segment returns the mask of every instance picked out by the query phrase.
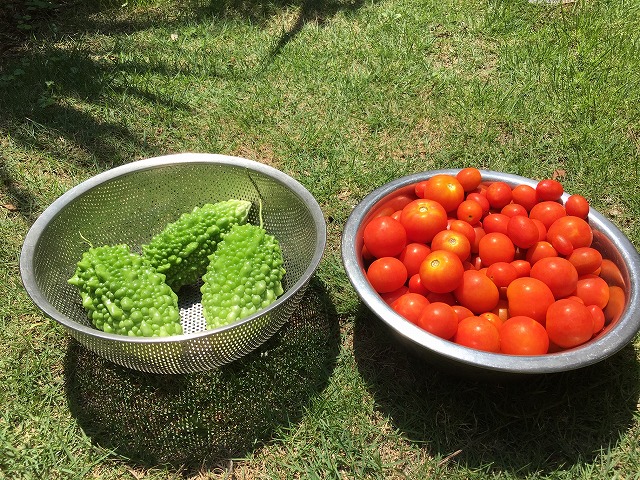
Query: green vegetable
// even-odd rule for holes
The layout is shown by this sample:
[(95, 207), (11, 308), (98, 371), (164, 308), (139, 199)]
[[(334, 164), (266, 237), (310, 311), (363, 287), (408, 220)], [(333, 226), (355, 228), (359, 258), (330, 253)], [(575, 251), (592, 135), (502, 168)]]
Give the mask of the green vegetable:
[(178, 291), (182, 286), (196, 283), (204, 275), (209, 261), (208, 257), (214, 252), (223, 234), (236, 224), (244, 224), (247, 220), (248, 215), (252, 202), (234, 199), (229, 200), (194, 208), (192, 212), (184, 213), (174, 222), (167, 225), (164, 230), (153, 237), (148, 245), (142, 245), (143, 255), (158, 272), (166, 275), (166, 282), (174, 291)]
[(216, 250), (210, 257), (210, 262), (203, 279), (205, 283), (201, 286), (203, 314), (209, 329), (228, 324), (245, 317), (267, 306), (277, 299), (283, 292), (281, 281), (285, 272), (281, 250), (278, 241), (261, 227), (250, 224), (233, 226), (219, 244)]
[(82, 259), (78, 262), (75, 274), (67, 282), (78, 287), (82, 300), (82, 304), (95, 327), (108, 333), (114, 333), (131, 336), (168, 336), (182, 333), (176, 293), (164, 282), (165, 276), (157, 272), (139, 255), (132, 253), (127, 245), (119, 245), (94, 247), (83, 253)]

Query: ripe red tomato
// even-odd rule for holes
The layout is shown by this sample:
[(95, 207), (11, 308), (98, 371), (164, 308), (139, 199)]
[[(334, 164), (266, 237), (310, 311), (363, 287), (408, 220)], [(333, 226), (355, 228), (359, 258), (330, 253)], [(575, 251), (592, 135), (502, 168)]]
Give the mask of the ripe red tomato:
[(547, 234), (547, 239), (553, 243), (554, 237), (564, 237), (570, 242), (574, 249), (582, 247), (589, 247), (593, 240), (593, 232), (590, 226), (584, 219), (574, 216), (564, 216), (554, 221), (552, 225), (548, 227)]
[(509, 219), (507, 226), (507, 235), (512, 240), (513, 244), (520, 248), (527, 249), (533, 246), (539, 239), (539, 230), (535, 222), (526, 216), (517, 215)]
[(471, 192), (477, 188), (481, 182), (482, 178), (480, 170), (472, 167), (462, 168), (456, 175), (456, 178), (462, 186), (465, 192)]
[(404, 264), (407, 269), (408, 278), (419, 272), (420, 266), (431, 250), (426, 244), (414, 242), (408, 244), (402, 251), (398, 257), (399, 260)]
[(407, 282), (407, 270), (403, 263), (395, 257), (383, 257), (372, 262), (367, 271), (367, 277), (374, 290), (379, 293), (386, 293), (391, 292), (400, 288)]
[(432, 250), (446, 250), (455, 254), (464, 262), (470, 257), (471, 249), (471, 245), (467, 237), (462, 233), (451, 230), (442, 230), (435, 235), (431, 243)]
[(447, 214), (444, 208), (438, 202), (427, 199), (417, 199), (408, 204), (402, 211), (400, 222), (405, 228), (408, 242), (429, 243), (439, 231), (446, 229), (448, 223)]
[(461, 282), (464, 271), (463, 263), (456, 254), (446, 250), (433, 250), (425, 259), (421, 265), (419, 272), (422, 285), (431, 292), (440, 293), (452, 292)]
[(527, 261), (532, 265), (533, 265), (538, 261), (543, 258), (552, 257), (556, 257), (558, 254), (554, 247), (549, 242), (545, 241), (539, 241), (527, 250), (525, 256)]
[(533, 206), (529, 213), (529, 218), (540, 220), (544, 225), (547, 230), (548, 230), (552, 223), (559, 218), (566, 216), (565, 208), (559, 203), (551, 201), (543, 201)]
[(485, 230), (480, 226), (476, 226), (475, 228), (474, 226), (475, 237), (474, 241), (471, 246), (471, 252), (477, 254), (479, 250), (479, 243), (480, 241), (486, 234)]
[(568, 215), (572, 216), (576, 216), (586, 220), (588, 216), (590, 209), (589, 203), (586, 198), (578, 194), (574, 194), (569, 196), (569, 197), (565, 203), (565, 209)]
[(506, 235), (508, 231), (508, 225), (510, 218), (506, 215), (499, 213), (491, 213), (482, 220), (482, 226), (486, 233), (492, 233), (496, 232), (505, 234)]
[(595, 305), (603, 309), (604, 309), (609, 301), (610, 292), (609, 287), (605, 280), (598, 276), (587, 275), (579, 278), (576, 285), (575, 291), (575, 295), (581, 299), (586, 306)]
[(504, 322), (501, 317), (497, 314), (493, 312), (485, 312), (478, 315), (479, 317), (484, 318), (488, 320), (500, 331), (502, 326)]
[(532, 265), (530, 276), (544, 282), (550, 289), (556, 299), (570, 295), (575, 291), (578, 284), (578, 274), (575, 268), (567, 259), (560, 257), (547, 257), (541, 259)]
[(526, 316), (530, 317), (544, 325), (547, 310), (551, 304), (556, 302), (552, 292), (546, 284), (540, 280), (529, 277), (522, 277), (511, 282), (507, 289), (507, 296), (509, 312), (510, 316)]
[(460, 183), (454, 176), (446, 174), (437, 174), (423, 182), (423, 191), (416, 191), (419, 197), (436, 201), (441, 204), (444, 209), (448, 212), (455, 211), (460, 203), (464, 200), (465, 191)]
[(420, 294), (426, 297), (429, 292), (422, 284), (419, 273), (417, 273), (409, 277), (408, 284), (408, 288), (409, 292), (414, 293)]
[(373, 219), (367, 224), (363, 232), (363, 238), (364, 244), (369, 252), (377, 258), (389, 256), (396, 256), (406, 247), (407, 237), (405, 229), (401, 223), (389, 216), (381, 216)]
[(405, 284), (399, 288), (393, 291), (384, 293), (380, 293), (381, 298), (390, 306), (400, 297), (408, 292), (408, 288)]
[(591, 312), (594, 322), (594, 326), (593, 331), (594, 335), (600, 332), (604, 328), (605, 322), (605, 317), (604, 312), (601, 308), (596, 305), (590, 305), (586, 308)]
[(589, 247), (580, 247), (573, 250), (573, 251), (567, 258), (574, 266), (579, 275), (591, 274), (596, 272), (601, 267), (603, 259), (602, 254), (596, 249)]
[(556, 180), (552, 179), (544, 179), (539, 181), (536, 187), (536, 193), (538, 201), (556, 201), (560, 199), (564, 191), (562, 184)]
[(467, 308), (463, 306), (458, 304), (455, 304), (451, 306), (456, 312), (458, 316), (458, 321), (460, 321), (468, 317), (474, 316), (473, 312)]
[(458, 315), (451, 305), (441, 302), (433, 302), (426, 306), (423, 310), (418, 320), (418, 325), (428, 332), (445, 339), (451, 339), (456, 333), (458, 326)]
[(512, 188), (505, 182), (497, 181), (492, 183), (487, 187), (486, 194), (487, 199), (491, 207), (497, 210), (500, 210), (512, 201)]
[(511, 203), (500, 209), (500, 213), (509, 217), (519, 216), (523, 216), (528, 217), (528, 211), (521, 205), (515, 203)]
[(374, 217), (383, 216), (391, 216), (395, 212), (401, 209), (416, 198), (415, 196), (404, 194), (400, 194), (386, 201), (376, 209)]
[(528, 261), (524, 260), (515, 260), (509, 263), (514, 266), (516, 269), (518, 278), (523, 277), (529, 276), (530, 275), (531, 265)]
[(568, 299), (560, 299), (549, 306), (546, 315), (546, 329), (550, 340), (555, 344), (563, 348), (571, 348), (582, 344), (589, 340), (593, 335), (594, 321), (591, 313), (586, 306), (576, 301)]
[(472, 316), (464, 319), (458, 323), (457, 331), (453, 338), (454, 342), (460, 345), (479, 350), (497, 353), (500, 351), (500, 334), (495, 325), (485, 318), (477, 316)]
[(413, 293), (406, 293), (401, 296), (391, 304), (391, 308), (396, 312), (414, 324), (418, 324), (418, 321), (423, 311), (430, 303), (427, 298), (419, 294)]
[(466, 200), (474, 201), (478, 203), (482, 208), (483, 212), (483, 216), (489, 213), (491, 207), (485, 195), (477, 192), (472, 192), (466, 195)]
[(476, 270), (466, 270), (463, 275), (461, 284), (455, 289), (453, 293), (459, 304), (467, 308), (476, 314), (491, 311), (495, 308), (499, 300), (499, 292), (498, 288), (491, 279), (481, 272)]
[(516, 267), (512, 263), (506, 262), (495, 262), (487, 268), (486, 276), (491, 279), (498, 288), (506, 287), (519, 276)]
[(469, 241), (471, 246), (475, 241), (476, 233), (474, 227), (468, 223), (464, 221), (457, 219), (451, 219), (448, 223), (448, 228), (453, 231), (456, 231), (465, 235)]
[(530, 317), (524, 316), (514, 316), (507, 319), (503, 324), (500, 330), (501, 342), (501, 352), (506, 354), (517, 355), (542, 355), (547, 353), (549, 348), (549, 337), (545, 328), (538, 322)]
[(625, 292), (621, 287), (613, 285), (609, 287), (609, 301), (604, 309), (606, 324), (609, 324), (618, 320), (624, 310), (626, 302)]
[(523, 184), (517, 186), (512, 189), (512, 198), (514, 203), (521, 205), (529, 212), (537, 202), (536, 191), (534, 188), (528, 185)]
[(456, 217), (461, 220), (465, 221), (471, 225), (475, 225), (479, 223), (483, 216), (483, 211), (482, 207), (478, 202), (471, 200), (463, 200), (458, 206), (456, 212)]
[(515, 246), (509, 237), (502, 233), (495, 232), (491, 233), (488, 233), (480, 240), (478, 253), (482, 261), (482, 265), (489, 266), (496, 262), (510, 262), (514, 260), (515, 256)]

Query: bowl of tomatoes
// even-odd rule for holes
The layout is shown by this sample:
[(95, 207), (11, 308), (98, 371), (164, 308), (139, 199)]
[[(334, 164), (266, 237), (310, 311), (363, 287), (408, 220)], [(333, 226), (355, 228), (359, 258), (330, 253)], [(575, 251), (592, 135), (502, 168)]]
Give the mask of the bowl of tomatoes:
[(632, 341), (640, 329), (640, 256), (631, 241), (606, 217), (589, 205), (589, 200), (579, 194), (566, 192), (558, 179), (531, 179), (507, 173), (466, 168), (425, 171), (396, 179), (372, 191), (352, 210), (342, 234), (342, 259), (348, 277), (362, 302), (407, 346), (431, 362), (455, 372), (480, 376), (550, 374), (587, 367), (614, 355)]

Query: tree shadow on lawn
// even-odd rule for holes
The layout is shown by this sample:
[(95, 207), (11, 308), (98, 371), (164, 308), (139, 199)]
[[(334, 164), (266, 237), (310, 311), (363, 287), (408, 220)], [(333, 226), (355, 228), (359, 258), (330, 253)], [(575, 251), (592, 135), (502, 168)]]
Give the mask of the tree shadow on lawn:
[(65, 373), (69, 406), (81, 427), (94, 442), (130, 459), (135, 464), (146, 466), (167, 465), (182, 471), (216, 466), (221, 460), (245, 456), (262, 443), (268, 441), (277, 430), (299, 420), (308, 401), (325, 387), (335, 365), (339, 344), (337, 316), (320, 282), (314, 278), (293, 317), (277, 334), (252, 353), (219, 369), (195, 374), (175, 375), (156, 375), (134, 371), (103, 360), (73, 341), (67, 353)]
[(640, 390), (640, 375), (635, 351), (631, 345), (598, 364), (575, 371), (547, 376), (534, 376), (523, 380), (477, 381), (442, 370), (409, 352), (374, 314), (362, 305), (355, 326), (354, 350), (359, 369), (375, 398), (380, 409), (409, 440), (425, 446), (430, 455), (472, 468), (491, 469), (521, 474), (548, 473), (568, 468), (575, 464), (593, 462), (600, 452), (614, 446), (632, 425)]

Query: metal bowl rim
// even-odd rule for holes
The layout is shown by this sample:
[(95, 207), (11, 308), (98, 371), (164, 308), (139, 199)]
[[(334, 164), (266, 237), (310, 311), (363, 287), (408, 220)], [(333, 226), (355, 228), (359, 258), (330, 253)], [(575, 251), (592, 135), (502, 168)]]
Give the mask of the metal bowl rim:
[[(26, 234), (21, 251), (19, 264), (23, 286), (32, 300), (45, 314), (70, 330), (109, 341), (136, 343), (178, 343), (199, 338), (212, 336), (241, 326), (267, 314), (286, 302), (305, 286), (316, 271), (324, 252), (326, 244), (326, 223), (321, 209), (316, 199), (301, 183), (285, 173), (273, 167), (247, 158), (209, 153), (185, 152), (154, 157), (130, 162), (105, 171), (91, 177), (68, 190), (51, 203), (35, 221)], [(107, 181), (133, 173), (160, 167), (187, 164), (199, 164), (226, 165), (243, 168), (263, 174), (280, 183), (294, 192), (308, 207), (312, 216), (317, 234), (314, 253), (310, 263), (296, 283), (274, 302), (267, 307), (234, 323), (213, 329), (199, 332), (163, 337), (131, 337), (109, 333), (81, 324), (62, 314), (46, 299), (34, 280), (33, 257), (40, 237), (50, 223), (71, 202)]]
[[(574, 349), (538, 356), (516, 356), (485, 352), (464, 347), (426, 332), (394, 312), (370, 286), (365, 276), (361, 260), (357, 252), (356, 242), (359, 230), (368, 213), (383, 199), (400, 189), (438, 174), (456, 174), (460, 169), (441, 169), (415, 173), (392, 180), (369, 193), (351, 212), (344, 227), (341, 245), (342, 260), (349, 280), (364, 304), (379, 318), (404, 339), (418, 347), (451, 361), (473, 367), (506, 373), (529, 374), (552, 373), (580, 368), (596, 363), (618, 352), (634, 338), (640, 328), (640, 256), (631, 242), (614, 224), (594, 208), (590, 210), (589, 221), (612, 242), (623, 258), (629, 273), (629, 296), (626, 309), (614, 328), (602, 336)], [(513, 174), (481, 169), (482, 178), (487, 181), (504, 181), (512, 185), (522, 183), (535, 187), (536, 180)], [(564, 192), (562, 201), (568, 199), (569, 193)]]

